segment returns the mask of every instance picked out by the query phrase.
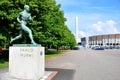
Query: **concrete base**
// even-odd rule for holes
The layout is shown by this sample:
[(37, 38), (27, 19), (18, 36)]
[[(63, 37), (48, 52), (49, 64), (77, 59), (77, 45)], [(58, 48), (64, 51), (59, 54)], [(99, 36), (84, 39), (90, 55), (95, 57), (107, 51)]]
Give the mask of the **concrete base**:
[[(40, 79), (38, 80), (52, 80), (55, 76), (57, 73), (57, 71), (45, 71), (45, 72), (44, 76)], [(10, 76), (9, 72), (4, 73), (0, 74), (0, 80), (33, 80), (31, 79), (25, 79), (15, 78), (11, 76)]]
[(19, 78), (20, 80), (24, 79), (22, 80), (38, 80), (38, 79), (43, 77), (45, 70), (44, 54), (44, 47), (34, 46), (11, 46), (9, 49), (9, 75), (14, 78)]

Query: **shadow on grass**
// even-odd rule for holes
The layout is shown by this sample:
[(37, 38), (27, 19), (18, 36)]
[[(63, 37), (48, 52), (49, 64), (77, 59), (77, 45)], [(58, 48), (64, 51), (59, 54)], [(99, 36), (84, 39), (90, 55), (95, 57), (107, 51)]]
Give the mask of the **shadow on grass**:
[(7, 68), (9, 65), (9, 60), (7, 59), (0, 59), (0, 69), (3, 68)]
[(0, 56), (0, 68), (7, 68), (9, 63), (9, 51), (7, 50), (3, 50), (3, 51)]
[(74, 78), (75, 70), (71, 69), (65, 69), (51, 68), (46, 68), (46, 71), (57, 71), (58, 72), (56, 76), (52, 79), (54, 80), (73, 80)]
[(50, 50), (48, 50), (45, 54), (45, 58), (49, 58), (61, 53), (62, 51)]
[(0, 64), (3, 63), (8, 62), (8, 59), (0, 59)]
[(48, 55), (52, 55), (61, 53), (63, 51), (58, 51), (54, 49), (48, 49), (50, 50), (46, 50), (45, 54)]

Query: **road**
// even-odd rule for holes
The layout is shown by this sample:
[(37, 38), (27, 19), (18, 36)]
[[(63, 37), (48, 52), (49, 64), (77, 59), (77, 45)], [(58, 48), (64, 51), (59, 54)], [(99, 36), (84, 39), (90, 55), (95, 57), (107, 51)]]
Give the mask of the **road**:
[(81, 49), (79, 50), (72, 50), (64, 54), (51, 59), (47, 61), (46, 62), (46, 68), (47, 70), (58, 71), (58, 74), (55, 76), (54, 80), (120, 80), (120, 50), (115, 50), (117, 49), (111, 50), (97, 50), (85, 49)]

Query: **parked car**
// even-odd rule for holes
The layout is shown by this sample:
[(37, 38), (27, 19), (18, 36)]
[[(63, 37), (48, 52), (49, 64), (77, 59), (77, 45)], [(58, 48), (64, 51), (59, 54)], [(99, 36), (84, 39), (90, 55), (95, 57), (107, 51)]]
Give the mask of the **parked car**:
[(96, 47), (95, 50), (104, 50), (104, 48), (102, 47)]
[(3, 51), (1, 47), (0, 49), (0, 54), (1, 56)]
[(120, 46), (116, 46), (116, 49), (120, 49)]
[(94, 49), (101, 46), (97, 45), (94, 45), (90, 47), (92, 48), (90, 49)]
[(71, 49), (75, 50), (79, 50), (81, 48), (78, 46), (76, 46)]
[(3, 59), (8, 59), (9, 57), (9, 50), (3, 50), (1, 47), (0, 50), (0, 59), (5, 58)]
[(104, 50), (105, 48), (101, 46), (97, 46), (91, 49), (95, 50)]

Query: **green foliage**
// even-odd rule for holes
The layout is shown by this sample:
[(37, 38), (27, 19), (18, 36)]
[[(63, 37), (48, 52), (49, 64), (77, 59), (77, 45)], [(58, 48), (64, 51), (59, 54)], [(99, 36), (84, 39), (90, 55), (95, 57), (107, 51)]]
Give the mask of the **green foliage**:
[(0, 69), (3, 68), (7, 68), (9, 65), (9, 63), (7, 59), (0, 59)]
[[(34, 38), (37, 43), (42, 44), (42, 46), (44, 46), (48, 48), (54, 47), (55, 48), (59, 48), (61, 46), (74, 46), (76, 43), (73, 35), (65, 24), (66, 18), (64, 18), (64, 12), (61, 10), (60, 9), (61, 5), (60, 4), (56, 4), (56, 1), (54, 0), (0, 0), (0, 28), (0, 34), (5, 37), (6, 37), (6, 44), (8, 45), (10, 41), (11, 37), (14, 37), (18, 35), (20, 30), (20, 26), (17, 21), (16, 19), (18, 15), (18, 13), (22, 11), (25, 4), (29, 5), (30, 7), (30, 12), (33, 19), (33, 22), (28, 22), (27, 26), (31, 29), (32, 29), (33, 34)], [(18, 40), (14, 42), (17, 43), (30, 43), (27, 41), (30, 41), (28, 37), (28, 35), (24, 35), (22, 40)]]
[(4, 43), (5, 45), (6, 41), (7, 38), (1, 34), (0, 35), (0, 47), (5, 46)]

